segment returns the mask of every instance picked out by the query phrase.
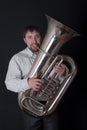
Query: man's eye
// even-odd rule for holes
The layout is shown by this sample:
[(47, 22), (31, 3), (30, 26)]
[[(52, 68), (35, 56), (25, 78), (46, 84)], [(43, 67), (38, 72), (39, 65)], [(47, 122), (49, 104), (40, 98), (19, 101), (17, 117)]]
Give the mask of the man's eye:
[(39, 39), (41, 37), (38, 35), (35, 37)]
[(32, 39), (32, 36), (29, 36), (28, 39)]

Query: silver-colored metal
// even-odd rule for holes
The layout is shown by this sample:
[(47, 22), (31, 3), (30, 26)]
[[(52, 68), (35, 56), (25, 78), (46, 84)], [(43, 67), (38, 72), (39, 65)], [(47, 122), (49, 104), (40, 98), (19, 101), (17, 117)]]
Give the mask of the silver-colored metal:
[[(70, 56), (64, 55), (58, 55), (59, 50), (62, 46), (62, 45), (75, 36), (76, 36), (80, 35), (75, 31), (69, 27), (57, 21), (49, 16), (46, 15), (47, 21), (48, 21), (48, 25), (47, 32), (40, 48), (39, 47), (39, 52), (35, 60), (29, 75), (30, 78), (34, 76), (36, 72), (37, 73), (38, 73), (39, 78), (44, 80), (44, 83), (40, 90), (41, 91), (36, 92), (31, 89), (28, 90), (24, 92), (19, 93), (18, 98), (19, 105), (21, 108), (35, 116), (43, 116), (51, 114), (56, 108), (58, 106), (59, 102), (64, 94), (77, 73), (77, 69), (75, 61)], [(61, 83), (58, 76), (59, 75), (57, 75), (51, 72), (55, 64), (57, 63), (61, 64), (63, 61), (69, 69), (69, 72), (64, 78)], [(50, 76), (51, 74), (51, 78)]]

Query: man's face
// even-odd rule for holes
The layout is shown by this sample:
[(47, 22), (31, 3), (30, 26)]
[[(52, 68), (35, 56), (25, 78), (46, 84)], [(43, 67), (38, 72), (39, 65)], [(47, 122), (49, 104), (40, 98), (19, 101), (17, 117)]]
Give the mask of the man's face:
[[(36, 52), (38, 50), (36, 46), (40, 46), (41, 43), (41, 36), (40, 33), (34, 30), (34, 31), (31, 32), (29, 31), (26, 34), (24, 38), (24, 41), (27, 45), (32, 51)], [(35, 45), (37, 45), (35, 46)]]

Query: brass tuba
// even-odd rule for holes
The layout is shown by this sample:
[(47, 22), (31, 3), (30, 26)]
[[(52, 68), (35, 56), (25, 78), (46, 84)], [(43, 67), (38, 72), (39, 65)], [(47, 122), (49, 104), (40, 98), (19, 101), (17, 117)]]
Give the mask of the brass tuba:
[[(59, 102), (66, 91), (68, 87), (74, 78), (77, 72), (77, 69), (75, 61), (70, 56), (64, 55), (58, 55), (58, 52), (60, 48), (62, 45), (73, 37), (79, 35), (78, 33), (69, 27), (68, 27), (60, 22), (59, 22), (47, 15), (46, 16), (48, 23), (47, 32), (40, 48), (38, 46), (39, 52), (36, 58), (29, 74), (30, 79), (32, 77), (37, 73), (39, 78), (44, 80), (44, 83), (40, 90), (41, 91), (36, 92), (31, 89), (27, 90), (24, 92), (20, 92), (18, 95), (18, 101), (20, 108), (26, 111), (35, 116), (43, 116), (51, 114), (56, 108), (58, 106)], [(62, 82), (58, 79), (58, 75), (54, 73), (52, 75), (51, 73), (53, 68), (56, 63), (59, 63), (59, 65), (62, 63), (66, 64), (68, 67), (69, 72), (66, 74)], [(50, 73), (52, 76), (50, 78)]]

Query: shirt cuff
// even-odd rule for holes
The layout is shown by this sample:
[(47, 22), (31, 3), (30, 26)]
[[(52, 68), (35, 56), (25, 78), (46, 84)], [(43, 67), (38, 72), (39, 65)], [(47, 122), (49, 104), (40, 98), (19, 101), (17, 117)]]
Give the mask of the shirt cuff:
[(29, 79), (27, 77), (25, 80), (24, 78), (22, 84), (23, 88), (23, 92), (24, 91), (28, 89), (30, 89), (30, 87), (27, 80)]

